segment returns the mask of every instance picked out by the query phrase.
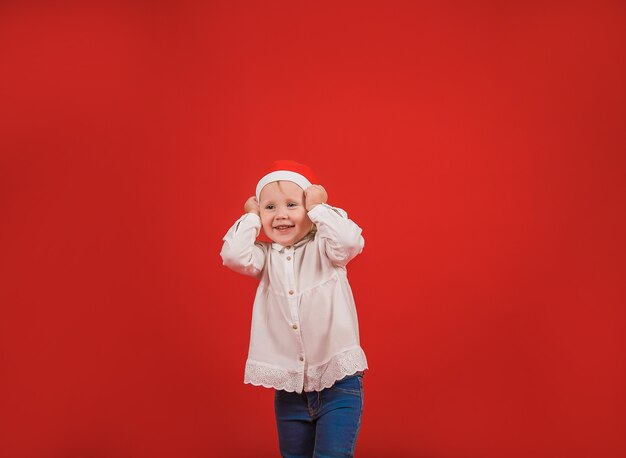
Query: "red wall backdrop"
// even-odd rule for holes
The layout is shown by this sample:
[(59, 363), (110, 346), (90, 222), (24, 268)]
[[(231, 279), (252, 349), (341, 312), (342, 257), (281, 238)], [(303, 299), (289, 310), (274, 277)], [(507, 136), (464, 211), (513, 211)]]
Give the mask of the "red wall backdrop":
[(274, 159), (291, 158), (311, 165), (328, 191), (330, 204), (341, 207), (363, 228), (366, 249), (348, 266), (370, 369), (366, 376), (363, 421), (356, 455), (363, 457), (482, 458), (549, 457), (626, 457), (626, 157), (626, 9), (622, 2), (437, 2), (94, 2), (57, 4), (4, 1), (0, 6), (0, 456), (13, 458), (278, 457), (272, 390), (242, 384), (256, 280), (235, 274), (220, 264), (221, 237), (240, 214), (261, 173)]

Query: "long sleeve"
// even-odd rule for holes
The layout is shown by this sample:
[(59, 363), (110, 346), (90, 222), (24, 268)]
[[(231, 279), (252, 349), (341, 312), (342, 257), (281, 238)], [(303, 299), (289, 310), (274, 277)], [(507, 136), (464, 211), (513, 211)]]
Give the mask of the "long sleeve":
[(333, 263), (338, 266), (344, 266), (357, 255), (362, 252), (365, 242), (361, 234), (362, 230), (356, 223), (349, 219), (347, 214), (343, 209), (331, 206), (327, 204), (319, 204), (310, 211), (308, 213), (309, 218), (316, 224), (318, 233), (325, 243), (326, 254)]
[(259, 278), (265, 263), (265, 250), (262, 244), (255, 241), (260, 231), (261, 225), (261, 221), (259, 216), (253, 213), (246, 213), (234, 223), (223, 238), (224, 243), (220, 253), (224, 265), (228, 267), (235, 272), (254, 277)]

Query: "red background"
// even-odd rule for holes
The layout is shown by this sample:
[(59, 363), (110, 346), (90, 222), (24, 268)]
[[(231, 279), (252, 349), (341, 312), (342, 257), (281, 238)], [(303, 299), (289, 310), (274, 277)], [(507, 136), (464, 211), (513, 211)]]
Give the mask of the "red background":
[(342, 208), (363, 228), (366, 249), (348, 267), (361, 325), (361, 342), (371, 365), (365, 379), (365, 403), (358, 457), (626, 457), (626, 289), (625, 285), (626, 181), (626, 10), (622, 2), (400, 2), (166, 2), (31, 4), (7, 1), (0, 5), (0, 455), (6, 457), (278, 457), (272, 390), (242, 384), (256, 280), (232, 273), (220, 263), (221, 237), (239, 216), (261, 173), (275, 159), (290, 158), (312, 165), (329, 194), (329, 203)]

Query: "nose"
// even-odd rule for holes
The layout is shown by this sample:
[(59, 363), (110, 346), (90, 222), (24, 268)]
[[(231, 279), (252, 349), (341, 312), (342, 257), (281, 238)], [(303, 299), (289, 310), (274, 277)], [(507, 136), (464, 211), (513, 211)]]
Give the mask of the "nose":
[(276, 217), (280, 219), (286, 219), (287, 215), (286, 207), (284, 206), (279, 206), (277, 210), (277, 214)]

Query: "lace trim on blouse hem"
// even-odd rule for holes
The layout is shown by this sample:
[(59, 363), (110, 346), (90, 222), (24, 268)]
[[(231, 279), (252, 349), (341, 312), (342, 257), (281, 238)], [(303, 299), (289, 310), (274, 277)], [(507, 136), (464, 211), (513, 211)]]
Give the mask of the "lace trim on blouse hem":
[(304, 382), (304, 391), (319, 391), (332, 386), (334, 382), (354, 373), (368, 369), (366, 358), (361, 346), (353, 349), (337, 354), (326, 363), (318, 366), (308, 368), (306, 377), (303, 377), (303, 373), (290, 371), (258, 363), (248, 359), (245, 366), (244, 383), (292, 392), (302, 392)]

